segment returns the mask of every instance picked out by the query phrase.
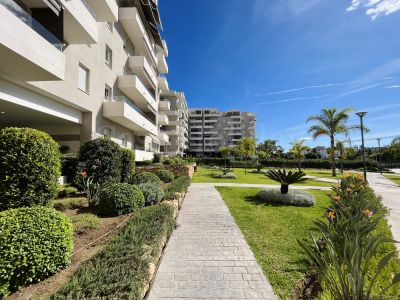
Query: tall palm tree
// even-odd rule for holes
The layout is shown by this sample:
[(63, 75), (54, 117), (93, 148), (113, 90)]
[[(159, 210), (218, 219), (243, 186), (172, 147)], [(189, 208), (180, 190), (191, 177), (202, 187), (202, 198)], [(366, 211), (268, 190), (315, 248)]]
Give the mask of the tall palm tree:
[(290, 152), (298, 161), (298, 168), (300, 172), (301, 170), (301, 158), (303, 157), (304, 153), (304, 151), (309, 150), (309, 147), (305, 145), (305, 140), (295, 140), (295, 141), (291, 143), (292, 147), (290, 150)]
[[(307, 119), (307, 123), (308, 122), (312, 121), (316, 123), (309, 128), (308, 133), (312, 133), (314, 140), (321, 136), (328, 136), (330, 139), (330, 148), (333, 149), (335, 148), (335, 136), (342, 134), (348, 135), (349, 131), (360, 127), (357, 125), (348, 125), (346, 124), (349, 118), (349, 115), (353, 110), (349, 108), (342, 110), (338, 110), (335, 108), (328, 108), (326, 109), (322, 109), (320, 114), (311, 116)], [(336, 172), (335, 155), (334, 151), (330, 151), (330, 155), (332, 168), (332, 176), (336, 176)]]

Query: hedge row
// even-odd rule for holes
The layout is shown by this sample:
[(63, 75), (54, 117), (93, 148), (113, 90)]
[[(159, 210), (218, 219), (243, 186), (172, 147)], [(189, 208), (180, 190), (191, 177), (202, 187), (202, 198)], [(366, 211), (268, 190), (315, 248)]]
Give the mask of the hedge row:
[(190, 177), (186, 176), (181, 176), (176, 179), (170, 183), (169, 183), (165, 189), (165, 193), (164, 200), (172, 200), (176, 198), (175, 193), (180, 193), (187, 192), (188, 189), (190, 185), (191, 181)]
[(159, 256), (162, 249), (162, 243), (170, 234), (174, 228), (175, 224), (173, 216), (173, 208), (166, 204), (160, 204), (142, 209), (136, 215), (104, 248), (80, 268), (80, 269), (67, 284), (54, 294), (50, 299), (142, 299), (142, 295), (143, 287), (150, 281), (149, 265), (154, 262)]
[[(224, 166), (226, 161), (229, 166), (234, 168), (251, 167), (255, 167), (256, 161), (238, 161), (226, 160), (222, 158), (200, 158), (197, 163), (201, 165), (216, 166)], [(262, 167), (293, 168), (298, 168), (298, 160), (268, 159), (258, 160)], [(318, 169), (331, 169), (331, 162), (328, 160), (308, 160), (306, 159), (301, 162), (303, 168)], [(363, 160), (347, 160), (343, 161), (343, 165), (344, 169), (357, 169), (363, 167)], [(378, 165), (376, 161), (371, 160), (367, 160), (367, 167), (370, 168), (377, 167)], [(337, 161), (337, 167), (340, 167), (340, 161)]]

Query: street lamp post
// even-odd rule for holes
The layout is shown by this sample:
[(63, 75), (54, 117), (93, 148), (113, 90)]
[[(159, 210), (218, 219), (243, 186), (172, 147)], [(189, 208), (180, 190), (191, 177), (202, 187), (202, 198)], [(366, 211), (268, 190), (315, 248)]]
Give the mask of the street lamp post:
[(361, 128), (361, 132), (362, 148), (363, 168), (364, 176), (364, 180), (367, 181), (366, 164), (365, 153), (364, 138), (364, 134), (363, 117), (368, 113), (366, 112), (359, 112), (355, 113), (360, 117)]
[(379, 159), (379, 166), (380, 172), (382, 175), (382, 161), (381, 146), (380, 144), (381, 138), (377, 138), (378, 143)]

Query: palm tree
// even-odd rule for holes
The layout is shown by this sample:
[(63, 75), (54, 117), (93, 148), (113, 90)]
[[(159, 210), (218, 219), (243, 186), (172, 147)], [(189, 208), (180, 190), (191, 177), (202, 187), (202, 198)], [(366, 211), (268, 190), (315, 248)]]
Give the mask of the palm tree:
[(291, 143), (292, 147), (290, 150), (290, 152), (294, 157), (298, 159), (298, 168), (300, 172), (301, 170), (301, 159), (304, 155), (304, 151), (309, 150), (309, 147), (305, 145), (305, 140), (297, 140)]
[[(348, 135), (349, 131), (360, 127), (357, 125), (348, 125), (346, 124), (349, 118), (349, 115), (353, 110), (349, 108), (342, 110), (338, 110), (335, 108), (328, 108), (326, 109), (322, 109), (320, 114), (311, 116), (307, 120), (307, 122), (313, 121), (316, 123), (309, 128), (308, 133), (312, 133), (314, 140), (321, 136), (328, 136), (330, 139), (330, 148), (333, 149), (335, 148), (335, 136), (342, 134)], [(332, 176), (335, 177), (336, 175), (336, 171), (335, 158), (334, 151), (330, 151), (330, 155), (332, 164)]]
[(343, 173), (343, 161), (346, 154), (346, 150), (344, 144), (345, 143), (341, 141), (337, 141), (336, 144), (336, 150), (340, 151), (339, 152), (340, 161), (341, 165), (341, 173)]

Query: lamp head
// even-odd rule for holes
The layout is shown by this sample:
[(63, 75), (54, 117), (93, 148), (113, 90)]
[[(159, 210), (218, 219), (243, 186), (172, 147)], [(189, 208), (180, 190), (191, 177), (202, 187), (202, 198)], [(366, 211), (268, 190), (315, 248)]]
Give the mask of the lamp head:
[(367, 113), (368, 112), (357, 112), (356, 115), (357, 115), (361, 118), (365, 116)]

